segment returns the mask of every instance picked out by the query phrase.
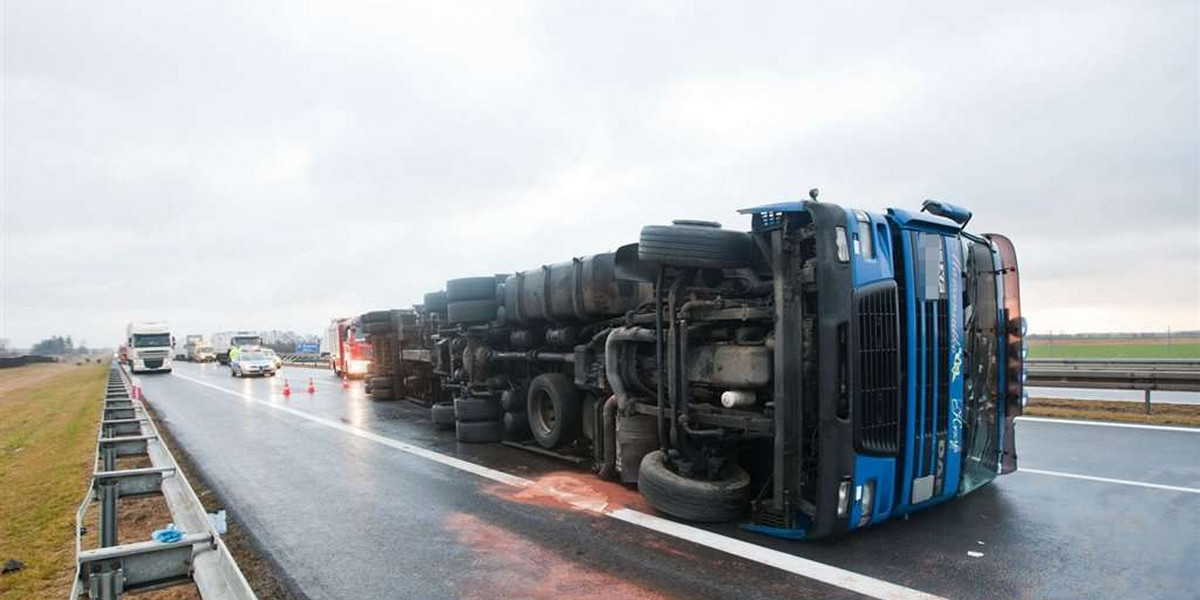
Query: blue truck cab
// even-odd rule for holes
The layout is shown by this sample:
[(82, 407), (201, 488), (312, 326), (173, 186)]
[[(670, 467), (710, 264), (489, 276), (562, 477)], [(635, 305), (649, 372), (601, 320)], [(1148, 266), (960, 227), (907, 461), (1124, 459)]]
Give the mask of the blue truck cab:
[[(792, 321), (812, 324), (803, 337), (813, 338), (789, 348), (785, 332), (776, 330), (776, 434), (773, 493), (754, 500), (751, 529), (783, 537), (811, 539), (838, 535), (945, 502), (1017, 468), (1012, 422), (1024, 406), (1024, 322), (1020, 316), (1017, 264), (1011, 241), (997, 234), (974, 235), (964, 230), (971, 212), (948, 204), (927, 202), (923, 213), (894, 208), (880, 214), (813, 201), (770, 204), (740, 211), (752, 215), (752, 233), (768, 245), (786, 246), (790, 237), (811, 254), (804, 269), (792, 269), (785, 253), (776, 252), (775, 276), (785, 290), (775, 301), (784, 311), (800, 312)], [(793, 286), (800, 300), (789, 304), (787, 288)], [(787, 364), (803, 365), (789, 377)]]

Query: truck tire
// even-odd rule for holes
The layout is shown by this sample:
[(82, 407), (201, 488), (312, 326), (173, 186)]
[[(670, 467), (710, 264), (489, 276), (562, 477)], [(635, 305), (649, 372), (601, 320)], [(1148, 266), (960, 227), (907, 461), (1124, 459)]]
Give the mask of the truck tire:
[(676, 221), (671, 226), (645, 226), (641, 231), (638, 248), (638, 259), (645, 261), (654, 261), (673, 266), (709, 268), (736, 268), (750, 265), (753, 240), (747, 233), (721, 229), (718, 223), (692, 221)]
[(666, 454), (659, 449), (645, 455), (640, 465), (638, 487), (641, 494), (652, 507), (671, 516), (690, 521), (711, 523), (727, 521), (740, 516), (745, 510), (748, 502), (750, 478), (747, 472), (737, 465), (729, 465), (724, 478), (713, 481), (690, 479), (673, 472), (668, 466)]
[(424, 295), (424, 306), (427, 311), (433, 313), (441, 313), (446, 311), (448, 301), (446, 292), (442, 291), (428, 293)]
[(470, 443), (502, 442), (504, 435), (504, 427), (502, 422), (498, 420), (468, 422), (460, 421), (455, 424), (456, 434), (456, 439), (461, 442)]
[(455, 279), (447, 281), (445, 292), (447, 301), (451, 303), (472, 300), (496, 299), (496, 277), (470, 277)]
[(517, 440), (527, 439), (530, 433), (528, 417), (525, 413), (517, 412), (506, 412), (502, 419), (505, 431), (508, 439)]
[(361, 323), (366, 324), (376, 322), (390, 322), (392, 318), (392, 311), (388, 310), (378, 310), (376, 311), (371, 311), (362, 315), (360, 318)]
[(455, 399), (453, 403), (455, 419), (460, 422), (489, 421), (500, 419), (502, 414), (498, 403), (495, 399), (484, 397), (461, 397)]
[(390, 385), (386, 386), (377, 386), (372, 387), (370, 394), (374, 400), (384, 401), (394, 399), (395, 397), (394, 391)]
[(447, 320), (451, 323), (478, 323), (491, 321), (497, 318), (497, 302), (493, 299), (450, 302), (447, 306)]
[(390, 321), (372, 321), (370, 322), (364, 322), (363, 327), (365, 333), (373, 335), (387, 334), (394, 331), (393, 323)]
[(532, 435), (542, 447), (549, 449), (567, 445), (579, 437), (582, 426), (582, 404), (578, 392), (570, 378), (560, 373), (545, 373), (533, 378), (527, 396), (527, 408), (528, 420)]
[(431, 408), (431, 419), (435, 427), (439, 429), (449, 429), (454, 427), (456, 422), (455, 413), (455, 409), (453, 403), (445, 402), (434, 404)]

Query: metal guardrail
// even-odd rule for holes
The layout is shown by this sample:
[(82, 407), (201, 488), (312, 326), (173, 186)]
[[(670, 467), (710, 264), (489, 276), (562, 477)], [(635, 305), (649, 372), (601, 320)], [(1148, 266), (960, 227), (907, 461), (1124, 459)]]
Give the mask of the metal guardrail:
[(1119, 390), (1139, 390), (1144, 392), (1145, 413), (1151, 413), (1151, 391), (1162, 391), (1200, 392), (1200, 359), (1029, 359), (1027, 363), (1027, 386), (1040, 387)]
[[(72, 600), (84, 597), (108, 600), (120, 598), (124, 593), (194, 582), (203, 600), (256, 600), (255, 595), (219, 535), (212, 526), (202, 505), (161, 439), (123, 368), (114, 362), (109, 375), (102, 413), (92, 482), (76, 514), (76, 574), (70, 595)], [(121, 499), (162, 494), (175, 525), (187, 533), (179, 541), (164, 543), (151, 540), (124, 544), (118, 544), (118, 514)], [(99, 506), (100, 548), (82, 549), (85, 514), (94, 501)], [(116, 468), (117, 457), (149, 456), (152, 467), (120, 470)]]
[(300, 366), (306, 366), (324, 368), (329, 368), (329, 362), (327, 358), (320, 355), (308, 354), (279, 354), (284, 364), (288, 364)]

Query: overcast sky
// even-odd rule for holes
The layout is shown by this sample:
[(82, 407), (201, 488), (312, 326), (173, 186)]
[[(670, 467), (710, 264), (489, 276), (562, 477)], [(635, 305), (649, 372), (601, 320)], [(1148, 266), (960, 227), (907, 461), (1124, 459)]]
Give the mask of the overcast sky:
[(1024, 306), (1034, 332), (1200, 329), (1200, 24), (1196, 0), (966, 3), (526, 2), (193, 2), (68, 2), (1, 0), (3, 15), (3, 201), (0, 336), (22, 347), (55, 333), (114, 347), (131, 318), (169, 319), (179, 334), (246, 328), (319, 332), (330, 317), (412, 304), (450, 278), (529, 268), (634, 242), (642, 225), (682, 218), (712, 219), (736, 229), (749, 228), (737, 208), (803, 196), (820, 186), (823, 200), (861, 208), (918, 207), (923, 198), (941, 198), (974, 209), (973, 230), (1004, 232), (1015, 241), (1021, 263)]

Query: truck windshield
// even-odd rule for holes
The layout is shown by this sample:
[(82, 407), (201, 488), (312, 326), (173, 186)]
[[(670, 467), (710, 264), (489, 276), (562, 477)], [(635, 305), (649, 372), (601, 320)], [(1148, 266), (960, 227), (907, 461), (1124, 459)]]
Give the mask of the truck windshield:
[(133, 335), (133, 346), (137, 348), (152, 347), (162, 347), (170, 345), (170, 334), (164, 333), (162, 334), (137, 334)]
[(1002, 339), (998, 328), (997, 283), (992, 253), (989, 244), (963, 238), (965, 259), (964, 278), (964, 305), (966, 344), (963, 366), (965, 388), (963, 477), (959, 491), (961, 495), (987, 483), (999, 475), (1000, 425), (998, 374), (999, 345)]

